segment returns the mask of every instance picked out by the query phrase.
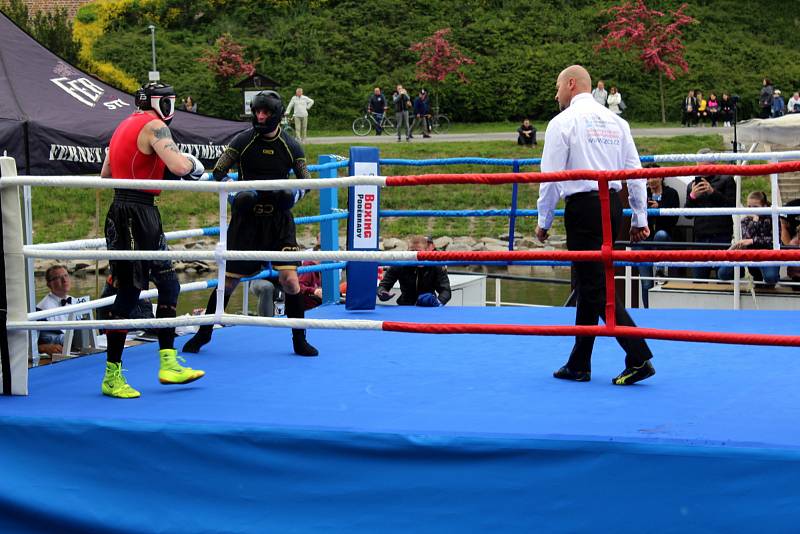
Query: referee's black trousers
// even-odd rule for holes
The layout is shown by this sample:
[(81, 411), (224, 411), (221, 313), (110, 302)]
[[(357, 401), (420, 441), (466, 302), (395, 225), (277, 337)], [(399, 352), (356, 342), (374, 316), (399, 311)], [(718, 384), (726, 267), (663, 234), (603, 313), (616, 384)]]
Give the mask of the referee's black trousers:
[[(565, 209), (565, 222), (568, 250), (600, 250), (602, 243), (602, 227), (599, 194), (595, 192), (579, 193), (567, 197)], [(577, 296), (576, 325), (598, 325), (601, 318), (605, 321), (605, 276), (603, 264), (598, 262), (574, 262), (575, 279)], [(567, 364), (568, 368), (573, 371), (583, 372), (591, 370), (591, 358), (595, 336), (577, 336)], [(625, 361), (626, 367), (639, 366), (653, 355), (643, 338), (615, 338), (626, 353)], [(618, 194), (612, 190), (610, 194), (611, 200), (610, 205), (612, 228), (612, 240), (616, 237), (622, 216), (622, 209)], [(636, 326), (617, 294), (616, 299), (616, 323), (621, 326)]]

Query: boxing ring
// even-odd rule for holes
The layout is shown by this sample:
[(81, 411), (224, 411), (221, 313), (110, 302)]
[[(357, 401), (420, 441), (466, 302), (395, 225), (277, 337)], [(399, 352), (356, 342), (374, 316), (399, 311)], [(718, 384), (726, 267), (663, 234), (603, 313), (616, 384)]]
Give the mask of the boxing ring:
[[(52, 526), (69, 533), (96, 530), (209, 532), (312, 531), (471, 531), (497, 529), (516, 531), (748, 531), (791, 532), (800, 506), (800, 439), (796, 431), (800, 398), (792, 372), (799, 341), (791, 312), (759, 311), (631, 310), (639, 328), (572, 326), (575, 311), (567, 308), (434, 308), (380, 307), (355, 312), (325, 305), (309, 312), (305, 321), (216, 314), (176, 320), (186, 324), (229, 324), (277, 327), (217, 329), (213, 342), (189, 363), (207, 371), (207, 377), (185, 388), (166, 388), (156, 383), (157, 362), (148, 346), (129, 347), (125, 353), (126, 374), (144, 395), (131, 403), (101, 397), (102, 354), (30, 370), (30, 395), (0, 398), (0, 451), (4, 476), (0, 478), (0, 526), (5, 531), (39, 530)], [(411, 252), (325, 251), (294, 253), (291, 257), (324, 261), (419, 262), (604, 261), (608, 280), (615, 262), (800, 262), (800, 251), (613, 251), (607, 227), (602, 251)], [(601, 198), (608, 202), (607, 180), (645, 176), (724, 172), (762, 174), (800, 169), (799, 162), (766, 165), (664, 168), (608, 173), (507, 173), (484, 175), (365, 176), (307, 181), (310, 188), (367, 183), (389, 187), (428, 183), (505, 183), (594, 177), (601, 185)], [(658, 375), (640, 385), (622, 388), (609, 385), (622, 365), (622, 353), (610, 336), (643, 335), (651, 339)], [(569, 352), (574, 334), (596, 334), (592, 383), (564, 382), (550, 377)], [(147, 257), (208, 259), (287, 258), (286, 253), (227, 251), (220, 246), (215, 251), (145, 252)], [(322, 356), (312, 359), (293, 357), (282, 327), (305, 326)], [(54, 258), (118, 258), (130, 252), (26, 248), (12, 254)], [(158, 187), (227, 192), (244, 184), (166, 183)], [(2, 178), (0, 184), (56, 185), (48, 178)], [(7, 325), (11, 333), (43, 326), (10, 316)], [(148, 183), (119, 181), (115, 187), (149, 187)], [(75, 185), (100, 186), (99, 180), (75, 178)], [(266, 182), (256, 187), (282, 189), (292, 184)], [(149, 326), (165, 322), (139, 319), (126, 324)], [(78, 328), (96, 326), (84, 321), (63, 324)], [(613, 306), (614, 283), (606, 286)]]

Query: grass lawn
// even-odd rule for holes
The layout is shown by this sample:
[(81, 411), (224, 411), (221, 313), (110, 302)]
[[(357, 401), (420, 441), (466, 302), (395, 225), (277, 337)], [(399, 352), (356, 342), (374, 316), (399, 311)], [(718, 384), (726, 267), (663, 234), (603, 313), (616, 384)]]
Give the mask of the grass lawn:
[[(34, 242), (39, 243), (102, 236), (102, 222), (112, 197), (112, 191), (47, 188), (38, 188), (33, 191)], [(382, 208), (387, 209), (481, 209), (510, 207), (512, 186), (463, 185), (392, 188), (382, 191)], [(541, 156), (541, 145), (529, 150), (504, 141), (475, 142), (434, 142), (427, 143), (387, 145), (381, 146), (381, 158), (427, 159), (453, 157), (514, 158), (522, 159)], [(400, 237), (415, 233), (458, 236), (464, 235), (493, 237), (508, 231), (508, 220), (501, 218), (404, 218), (382, 220), (381, 231), (383, 237)], [(211, 194), (164, 191), (159, 200), (165, 231), (217, 225), (218, 198)], [(703, 146), (724, 150), (722, 138), (718, 135), (702, 136), (679, 136), (671, 138), (638, 138), (637, 145), (641, 154), (693, 153)], [(510, 168), (485, 165), (465, 165), (430, 167), (405, 167), (384, 165), (381, 169), (383, 175), (402, 174), (481, 172), (507, 172)], [(315, 163), (321, 154), (335, 154), (347, 157), (350, 144), (306, 145), (308, 162)], [(539, 185), (535, 184), (520, 185), (518, 208), (535, 208)], [(295, 216), (318, 214), (318, 193), (313, 191), (295, 210)], [(769, 181), (748, 179), (744, 181), (743, 194), (755, 189), (766, 189)], [(535, 220), (525, 219), (519, 222), (517, 233), (530, 234), (535, 226)], [(300, 228), (308, 236), (316, 233), (316, 225), (306, 225)], [(339, 195), (339, 207), (346, 208), (347, 194), (343, 190)], [(522, 171), (536, 171), (538, 167), (528, 167)], [(557, 222), (555, 233), (563, 233)], [(339, 176), (346, 175), (343, 168)]]

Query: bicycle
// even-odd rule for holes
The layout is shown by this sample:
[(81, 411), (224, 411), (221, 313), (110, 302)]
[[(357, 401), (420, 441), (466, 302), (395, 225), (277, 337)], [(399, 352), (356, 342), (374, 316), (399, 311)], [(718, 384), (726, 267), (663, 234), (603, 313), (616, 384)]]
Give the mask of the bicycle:
[(295, 132), (290, 120), (289, 116), (284, 115), (281, 120), (281, 129), (291, 136), (296, 138)]
[[(359, 136), (366, 136), (371, 132), (374, 127), (377, 131), (378, 123), (375, 118), (375, 114), (368, 111), (363, 117), (359, 117), (354, 120), (352, 124), (352, 129), (355, 134)], [(381, 124), (383, 132), (389, 135), (393, 135), (397, 133), (397, 127), (395, 124), (393, 119), (388, 116), (388, 114), (384, 114), (383, 120)]]
[[(450, 127), (450, 121), (447, 116), (439, 113), (437, 108), (433, 108), (433, 113), (427, 116), (429, 121), (430, 121), (431, 131), (437, 134), (446, 134)], [(422, 134), (422, 121), (413, 117), (414, 121), (412, 131), (415, 134)]]

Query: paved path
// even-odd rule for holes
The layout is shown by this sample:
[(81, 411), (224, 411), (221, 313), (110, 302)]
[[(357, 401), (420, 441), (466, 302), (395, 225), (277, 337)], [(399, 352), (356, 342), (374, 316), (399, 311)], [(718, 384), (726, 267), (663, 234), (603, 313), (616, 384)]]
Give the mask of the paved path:
[[(662, 128), (636, 128), (631, 130), (634, 137), (671, 137), (685, 135), (733, 135), (733, 128), (729, 127), (706, 128), (696, 127), (690, 128), (670, 127)], [(416, 137), (410, 142), (415, 143), (425, 143), (441, 141), (452, 142), (506, 141), (515, 143), (517, 138), (516, 132), (495, 132), (493, 133), (437, 134), (428, 139)], [(373, 134), (361, 137), (353, 135), (347, 136), (313, 137), (308, 139), (308, 144), (332, 144), (345, 143), (376, 144), (397, 143), (397, 138), (393, 135), (387, 135), (377, 136)], [(540, 143), (544, 132), (538, 132)]]

